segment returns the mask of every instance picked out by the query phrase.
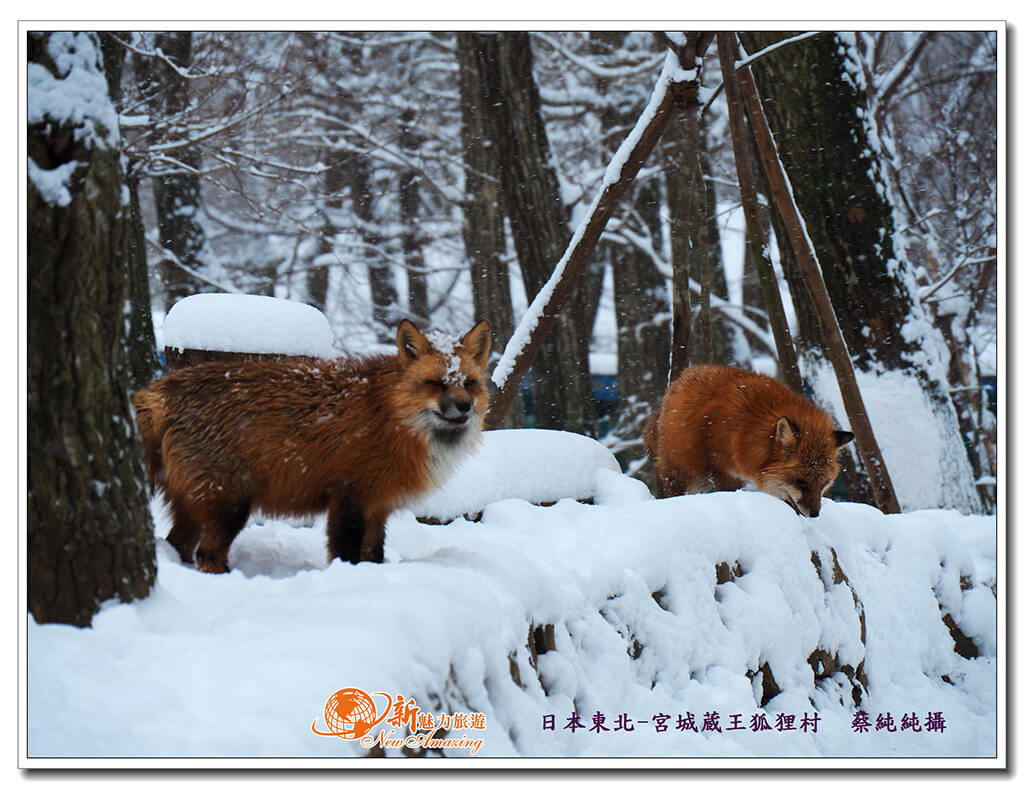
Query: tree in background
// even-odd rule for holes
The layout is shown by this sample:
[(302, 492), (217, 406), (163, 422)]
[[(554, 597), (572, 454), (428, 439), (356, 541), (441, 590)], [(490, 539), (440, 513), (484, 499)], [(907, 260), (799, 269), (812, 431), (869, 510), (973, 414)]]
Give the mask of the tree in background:
[[(995, 327), (985, 316), (995, 312), (996, 235), (997, 229), (995, 182), (990, 175), (997, 167), (996, 41), (992, 33), (928, 31), (921, 33), (856, 33), (853, 53), (864, 83), (871, 117), (878, 131), (904, 251), (914, 268), (921, 301), (940, 330), (949, 352), (947, 379), (976, 479), (993, 479), (996, 472), (995, 419), (982, 386), (982, 377), (995, 371), (981, 369), (984, 349), (994, 347)], [(995, 511), (995, 486), (980, 485), (979, 492), (987, 511)]]
[[(508, 264), (506, 257), (506, 239), (501, 199), (499, 162), (496, 148), (488, 142), (486, 101), (476, 57), (475, 38), (473, 33), (461, 32), (456, 34), (456, 51), (458, 60), (461, 121), (460, 136), (464, 169), (464, 187), (462, 235), (465, 251), (469, 262), (475, 321), (489, 320), (492, 334), (492, 348), (504, 349), (515, 328)], [(502, 423), (505, 428), (523, 427), (524, 421), (522, 396), (518, 391)]]
[[(528, 33), (511, 32), (492, 34), (476, 34), (474, 44), (481, 84), (491, 111), (487, 115), (488, 142), (498, 151), (502, 206), (506, 213), (528, 299), (532, 300), (544, 286), (566, 248), (571, 235), (541, 111), (540, 97), (533, 73), (533, 60)], [(577, 289), (542, 348), (532, 369), (535, 418), (538, 427), (563, 429), (590, 435), (595, 431), (594, 409), (589, 370), (590, 325), (587, 318), (586, 288)]]
[(146, 596), (155, 578), (154, 539), (138, 438), (129, 401), (131, 370), (129, 327), (133, 292), (130, 283), (131, 215), (121, 168), (118, 124), (103, 71), (98, 36), (92, 33), (28, 33), (28, 147), (27, 230), (28, 246), (27, 421), (28, 608), (38, 622), (62, 622), (86, 627), (102, 601), (115, 596), (124, 601)]
[[(643, 433), (652, 409), (664, 393), (669, 377), (671, 306), (666, 276), (649, 253), (650, 240), (660, 236), (663, 181), (652, 174), (638, 183), (624, 198), (627, 208), (618, 212), (617, 221), (606, 234), (620, 241), (599, 245), (594, 256), (606, 255), (611, 266), (616, 330), (617, 389), (620, 403), (614, 433), (617, 458), (628, 468), (644, 458)], [(627, 32), (606, 31), (590, 35), (596, 94), (608, 95), (612, 88), (612, 75), (635, 64), (637, 52), (627, 45)], [(610, 159), (639, 117), (648, 97), (639, 91), (628, 100), (610, 101), (594, 109), (599, 113), (606, 159)], [(635, 243), (642, 238), (648, 243)]]
[(165, 289), (165, 308), (169, 309), (178, 300), (205, 288), (201, 272), (209, 266), (209, 251), (201, 218), (201, 155), (198, 147), (178, 132), (190, 116), (190, 68), (192, 60), (193, 35), (189, 30), (155, 34), (153, 42), (154, 56), (143, 60), (145, 78), (149, 83), (144, 88), (161, 123), (157, 125), (152, 148), (159, 152), (156, 163), (153, 186), (156, 220), (162, 254), (157, 262)]

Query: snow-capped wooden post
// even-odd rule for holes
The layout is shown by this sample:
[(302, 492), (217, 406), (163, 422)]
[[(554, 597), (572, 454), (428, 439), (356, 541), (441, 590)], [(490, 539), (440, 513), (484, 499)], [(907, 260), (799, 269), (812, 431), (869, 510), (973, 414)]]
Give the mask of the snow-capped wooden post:
[[(833, 366), (859, 455), (863, 458), (876, 506), (885, 513), (900, 513), (900, 505), (868, 417), (855, 376), (853, 365), (828, 294), (814, 248), (798, 208), (764, 113), (757, 89), (749, 69), (736, 69), (737, 81), (773, 200), (779, 211), (821, 328), (825, 350)], [(728, 51), (734, 60), (739, 48), (735, 33), (724, 33), (719, 35), (719, 50), (724, 60)]]
[(620, 146), (605, 172), (600, 192), (591, 204), (586, 217), (579, 225), (548, 281), (534, 299), (509, 341), (492, 375), (497, 391), (491, 402), (486, 422), (488, 429), (499, 426), (518, 387), (590, 259), (590, 255), (617, 203), (631, 184), (662, 133), (677, 103), (696, 100), (697, 86), (696, 71), (682, 69), (674, 46), (666, 54), (665, 62), (650, 99), (635, 127)]
[(166, 316), (163, 327), (164, 347), (168, 368), (172, 370), (210, 361), (250, 362), (289, 359), (300, 361), (334, 357), (332, 330), (324, 314), (310, 305), (266, 296), (218, 293), (192, 295), (175, 303)]

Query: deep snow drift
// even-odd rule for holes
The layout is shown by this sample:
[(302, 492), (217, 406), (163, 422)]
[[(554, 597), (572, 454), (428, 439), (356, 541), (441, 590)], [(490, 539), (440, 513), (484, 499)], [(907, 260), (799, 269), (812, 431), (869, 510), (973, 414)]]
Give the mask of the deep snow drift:
[[(171, 546), (158, 540), (158, 578), (150, 598), (131, 604), (109, 603), (88, 629), (28, 623), (28, 753), (30, 757), (400, 756), (408, 726), (382, 722), (362, 741), (331, 736), (324, 706), (337, 690), (350, 687), (413, 706), (447, 724), (448, 756), (468, 756), (504, 756), (835, 756), (993, 757), (996, 751), (996, 519), (938, 510), (886, 516), (867, 506), (826, 501), (819, 519), (798, 518), (786, 504), (758, 492), (717, 493), (655, 502), (642, 484), (620, 474), (604, 447), (580, 436), (542, 431), (495, 431), (445, 488), (414, 508), (423, 518), (451, 522), (427, 525), (411, 511), (397, 511), (388, 522), (385, 564), (326, 564), (324, 519), (308, 524), (251, 521), (232, 546), (229, 575), (205, 575), (180, 563)], [(158, 537), (170, 527), (163, 507), (154, 502)], [(414, 741), (405, 754), (424, 753)]]

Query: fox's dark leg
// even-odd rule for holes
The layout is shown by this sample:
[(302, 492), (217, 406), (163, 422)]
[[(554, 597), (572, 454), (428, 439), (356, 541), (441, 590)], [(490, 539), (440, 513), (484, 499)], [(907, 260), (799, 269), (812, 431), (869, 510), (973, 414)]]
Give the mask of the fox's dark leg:
[(660, 499), (673, 497), (683, 495), (688, 492), (686, 482), (675, 469), (663, 471), (656, 474), (656, 496)]
[(681, 496), (689, 492), (686, 483), (674, 475), (669, 475), (661, 481), (659, 498), (667, 498)]
[(366, 528), (362, 543), (360, 556), (364, 560), (379, 563), (383, 563), (384, 553), (385, 525), (388, 513), (377, 513), (367, 518)]
[(242, 501), (222, 508), (218, 511), (214, 510), (206, 521), (196, 554), (196, 567), (204, 572), (217, 573), (228, 572), (227, 558), (230, 545), (247, 522), (250, 511), (250, 501)]
[(201, 530), (200, 524), (185, 507), (175, 502), (171, 502), (172, 526), (166, 538), (169, 543), (177, 550), (182, 561), (186, 563), (192, 563), (194, 554), (199, 541)]
[(360, 560), (360, 553), (366, 527), (366, 522), (361, 507), (353, 498), (343, 495), (333, 496), (329, 505), (327, 523), (328, 560), (333, 561), (336, 557), (354, 564)]

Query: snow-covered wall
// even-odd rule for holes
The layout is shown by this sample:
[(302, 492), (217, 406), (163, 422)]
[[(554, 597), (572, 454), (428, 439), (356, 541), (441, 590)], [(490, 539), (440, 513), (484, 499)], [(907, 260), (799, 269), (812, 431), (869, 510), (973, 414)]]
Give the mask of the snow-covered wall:
[[(825, 502), (819, 519), (800, 518), (785, 504), (762, 493), (741, 491), (654, 501), (642, 485), (607, 468), (600, 451), (547, 435), (562, 470), (536, 466), (566, 496), (551, 507), (503, 496), (484, 505), (479, 523), (457, 517), (447, 525), (427, 525), (401, 510), (388, 523), (385, 564), (326, 564), (325, 524), (251, 523), (231, 547), (229, 575), (204, 575), (178, 561), (175, 551), (158, 541), (158, 581), (148, 600), (106, 606), (90, 629), (28, 624), (28, 749), (31, 756), (336, 756), (399, 755), (406, 727), (380, 723), (366, 743), (312, 732), (328, 730), (324, 706), (337, 690), (351, 688), (416, 704), (422, 713), (451, 716), (447, 735), (459, 744), (481, 740), (475, 756), (993, 756), (996, 742), (996, 519), (936, 511), (887, 516), (865, 505)], [(528, 469), (521, 448), (495, 446), (468, 464)], [(467, 493), (465, 476), (437, 498), (451, 504)], [(156, 506), (158, 536), (169, 528), (165, 511)], [(471, 749), (454, 744), (444, 755), (469, 756)]]

